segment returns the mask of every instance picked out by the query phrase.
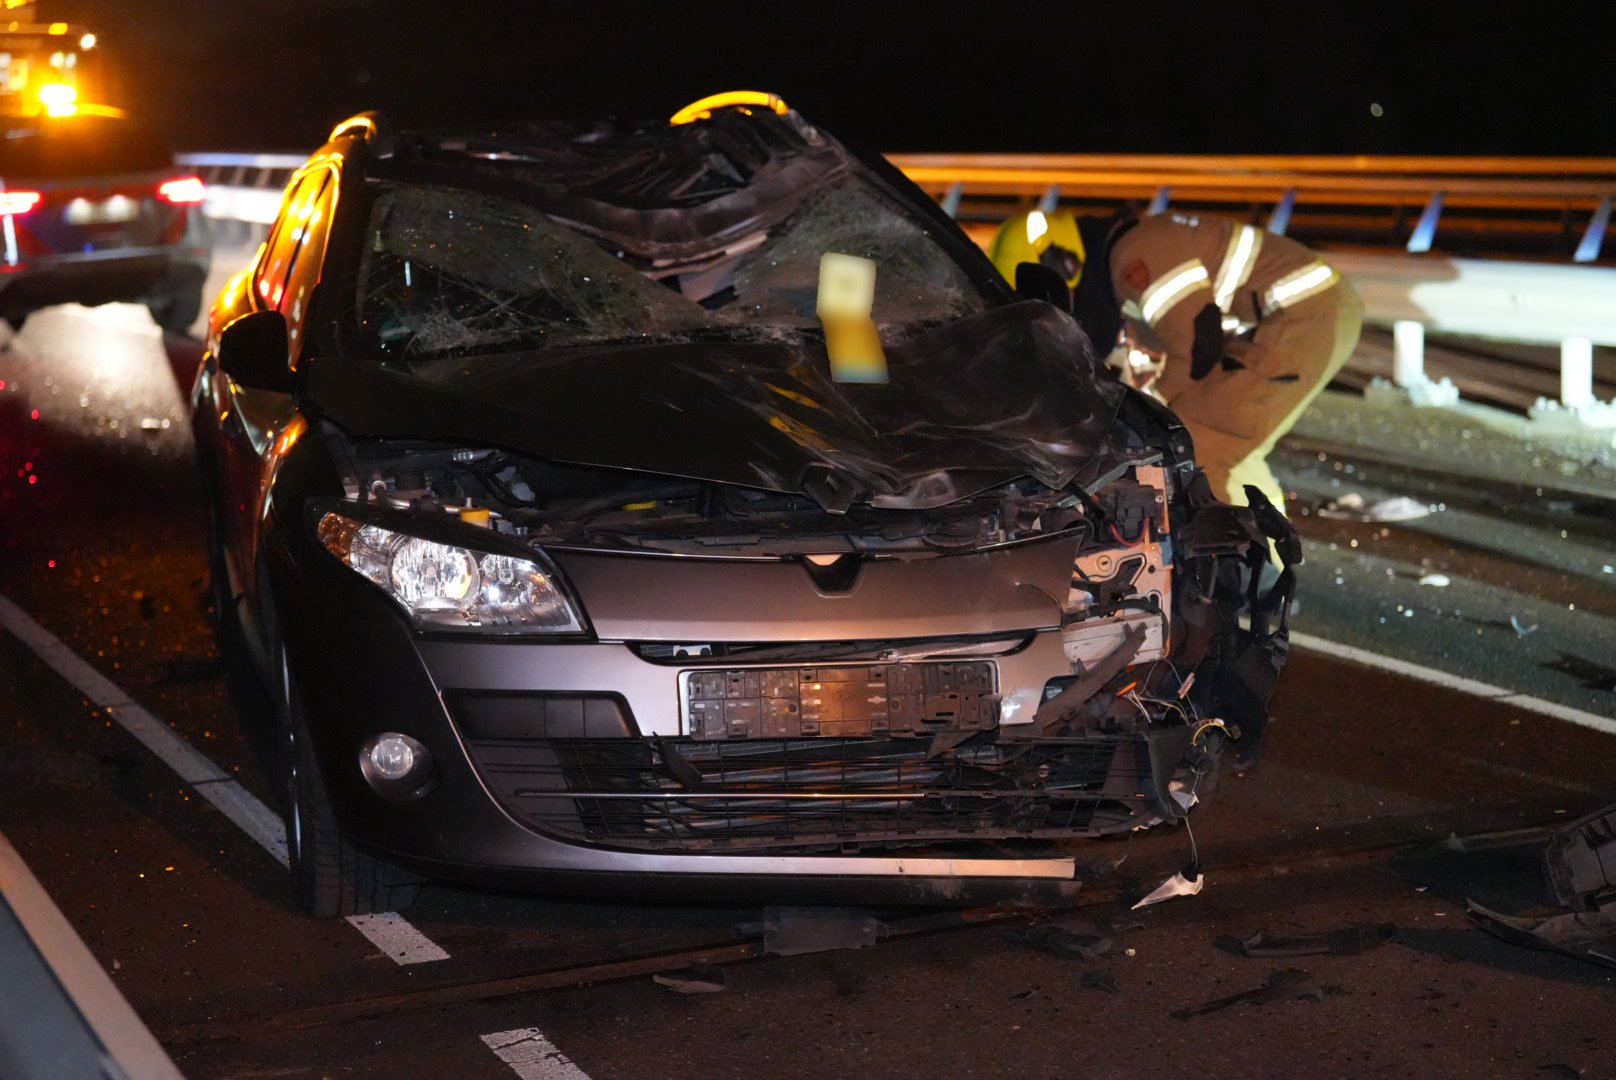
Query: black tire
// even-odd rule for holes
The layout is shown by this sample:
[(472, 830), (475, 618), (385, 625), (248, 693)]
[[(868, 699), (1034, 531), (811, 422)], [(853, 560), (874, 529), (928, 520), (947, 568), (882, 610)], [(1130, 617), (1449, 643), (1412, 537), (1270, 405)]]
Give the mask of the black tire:
[(282, 657), (278, 666), (281, 676), (278, 710), (283, 742), (283, 800), (291, 881), (297, 906), (308, 915), (325, 918), (383, 912), (403, 912), (416, 900), (420, 880), (353, 847), (338, 824)]
[(202, 312), (202, 289), (200, 285), (187, 287), (183, 286), (169, 289), (148, 299), (146, 305), (154, 320), (167, 332), (185, 335)]

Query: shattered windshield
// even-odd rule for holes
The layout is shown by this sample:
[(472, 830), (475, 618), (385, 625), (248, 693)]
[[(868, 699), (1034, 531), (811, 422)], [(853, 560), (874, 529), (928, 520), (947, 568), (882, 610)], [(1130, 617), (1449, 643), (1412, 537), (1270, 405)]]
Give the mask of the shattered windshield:
[(983, 311), (991, 302), (922, 222), (858, 174), (845, 174), (813, 191), (787, 217), (684, 265), (643, 265), (604, 238), (592, 237), (517, 199), (455, 187), (392, 183), (381, 186), (371, 212), (358, 280), (357, 317), (370, 349), (385, 359), (407, 361), (485, 353), (610, 343), (726, 338), (794, 341), (819, 330), (816, 305), (820, 258), (829, 251), (871, 259), (877, 268), (872, 316), (886, 338)]

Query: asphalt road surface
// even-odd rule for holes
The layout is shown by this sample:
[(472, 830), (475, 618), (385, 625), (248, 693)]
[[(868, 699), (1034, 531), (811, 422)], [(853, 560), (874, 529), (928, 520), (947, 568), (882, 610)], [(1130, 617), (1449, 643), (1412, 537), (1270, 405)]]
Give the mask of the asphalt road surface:
[[(188, 448), (182, 397), (199, 350), (194, 340), (161, 337), (136, 309), (42, 312), (0, 356), (0, 597), (14, 604), (0, 638), (0, 826), (188, 1077), (905, 1077), (1392, 1076), (1543, 1077), (1616, 1075), (1616, 978), (1599, 968), (1498, 943), (1466, 921), (1467, 897), (1508, 912), (1543, 904), (1535, 831), (1613, 800), (1616, 700), (1597, 677), (1615, 607), (1603, 584), (1597, 535), (1561, 561), (1543, 523), (1502, 520), (1381, 525), (1304, 515), (1311, 559), (1298, 629), (1311, 637), (1284, 676), (1262, 766), (1225, 783), (1192, 821), (1208, 883), (1202, 894), (1131, 913), (1127, 902), (1182, 866), (1190, 853), (1186, 830), (1080, 846), (1078, 856), (1096, 866), (1126, 856), (1095, 882), (1078, 913), (1111, 947), (1090, 960), (1029, 949), (1022, 913), (879, 911), (887, 935), (868, 948), (766, 958), (751, 930), (762, 909), (555, 899), (430, 886), (405, 919), (311, 921), (293, 911), (282, 865), (212, 799), (240, 784), (240, 804), (275, 804), (263, 765), (262, 706), (232, 682), (214, 647), (204, 608), (206, 565), (199, 491)], [(1394, 939), (1360, 955), (1261, 960), (1231, 954), (1218, 939), (1395, 923)], [(128, 730), (147, 716), (223, 770), (189, 785)], [(1298, 968), (1293, 996), (1176, 1019), (1173, 1013), (1262, 986), (1283, 968)], [(1285, 474), (1313, 507), (1330, 498), (1336, 463), (1293, 453)], [(722, 961), (722, 991), (683, 996), (651, 979), (708, 959)], [(1556, 643), (1591, 665), (1575, 678), (1546, 665)], [(1364, 481), (1371, 496), (1397, 491), (1406, 478), (1390, 470)], [(1417, 678), (1372, 666), (1380, 654), (1406, 659)], [(1482, 697), (1456, 676), (1486, 680), (1500, 692)], [(1418, 585), (1435, 568), (1451, 583)], [(1504, 615), (1538, 627), (1522, 636)]]

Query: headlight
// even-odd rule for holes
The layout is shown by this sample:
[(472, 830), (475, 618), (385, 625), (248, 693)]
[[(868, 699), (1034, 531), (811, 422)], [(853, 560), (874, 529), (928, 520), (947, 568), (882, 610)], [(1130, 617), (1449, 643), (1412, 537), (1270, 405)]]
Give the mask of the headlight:
[(328, 512), (319, 520), (317, 534), (324, 547), (341, 561), (383, 589), (408, 612), (418, 627), (434, 629), (481, 629), (490, 631), (563, 633), (582, 631), (581, 619), (556, 582), (553, 573), (536, 561), (504, 554), (489, 553), (401, 533)]

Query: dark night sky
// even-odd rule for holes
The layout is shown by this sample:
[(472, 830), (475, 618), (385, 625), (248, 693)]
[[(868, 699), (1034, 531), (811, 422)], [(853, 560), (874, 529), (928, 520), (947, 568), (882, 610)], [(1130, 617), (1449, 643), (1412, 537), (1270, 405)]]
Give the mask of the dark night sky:
[(771, 89), (842, 138), (887, 150), (1616, 154), (1616, 6), (1608, 4), (1255, 0), (1249, 3), (962, 3), (674, 3), (544, 0), (426, 4), (391, 0), (38, 0), (40, 17), (80, 20), (96, 31), (121, 75), (123, 105), (146, 115), (185, 149), (309, 149), (342, 115), (382, 107), (402, 126), (594, 115), (664, 116), (691, 98), (726, 88)]

